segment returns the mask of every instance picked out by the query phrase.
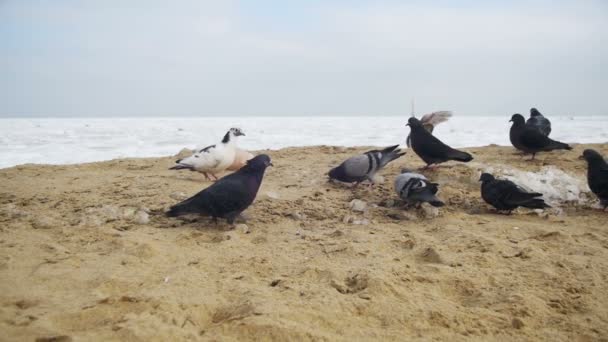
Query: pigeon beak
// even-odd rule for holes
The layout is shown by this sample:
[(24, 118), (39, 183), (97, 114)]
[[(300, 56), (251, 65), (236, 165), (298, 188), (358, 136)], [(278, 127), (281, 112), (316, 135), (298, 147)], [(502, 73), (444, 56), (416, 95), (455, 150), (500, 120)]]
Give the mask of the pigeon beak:
[(577, 158), (580, 160), (584, 160), (584, 158), (585, 160), (584, 155), (581, 155)]
[(408, 124), (407, 122), (406, 126), (410, 126), (409, 122)]
[(273, 167), (274, 166), (272, 162), (269, 162), (269, 166)]
[(182, 159), (179, 159), (174, 162), (176, 163), (180, 163)]
[(512, 118), (510, 121), (509, 119), (509, 122), (513, 122)]

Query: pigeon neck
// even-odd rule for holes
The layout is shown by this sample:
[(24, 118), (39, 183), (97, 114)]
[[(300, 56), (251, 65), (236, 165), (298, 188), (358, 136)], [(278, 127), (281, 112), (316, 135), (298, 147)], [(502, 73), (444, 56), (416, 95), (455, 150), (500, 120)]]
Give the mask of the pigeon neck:
[(514, 119), (512, 127), (520, 127), (525, 126), (525, 122), (522, 122), (515, 120)]
[(241, 169), (243, 173), (254, 179), (260, 184), (264, 175), (265, 171), (266, 168), (254, 168), (249, 166), (245, 166), (245, 167)]
[(229, 132), (227, 132), (223, 138), (221, 142), (224, 144), (231, 144), (235, 142), (236, 141), (236, 137), (234, 136)]
[(608, 168), (608, 162), (605, 162), (607, 161), (602, 158), (604, 157), (598, 156), (600, 157), (591, 158), (587, 161), (590, 166), (604, 168)]

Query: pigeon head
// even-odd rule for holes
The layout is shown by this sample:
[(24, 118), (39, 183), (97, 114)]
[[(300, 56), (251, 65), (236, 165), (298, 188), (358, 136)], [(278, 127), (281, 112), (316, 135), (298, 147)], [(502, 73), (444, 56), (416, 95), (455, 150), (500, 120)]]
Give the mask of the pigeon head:
[(227, 143), (234, 140), (233, 138), (235, 138), (239, 136), (246, 136), (240, 128), (230, 128), (230, 129), (225, 135), (223, 138), (222, 143)]
[(542, 116), (542, 114), (535, 108), (531, 108), (530, 111), (530, 115), (533, 117), (538, 116)]
[(511, 118), (510, 122), (512, 122), (517, 125), (521, 125), (525, 124), (525, 118), (520, 114), (513, 114)]
[(421, 121), (414, 117), (410, 117), (408, 120), (408, 124), (406, 124), (406, 126), (415, 127), (422, 127)]
[(245, 136), (244, 132), (239, 128), (232, 128), (228, 131), (234, 136)]
[(340, 178), (343, 174), (345, 172), (338, 167), (331, 169), (328, 174), (329, 178), (332, 179), (336, 179)]
[(589, 163), (605, 162), (602, 156), (596, 151), (592, 149), (585, 149), (583, 152), (582, 158), (583, 158)]
[(265, 154), (260, 154), (251, 159), (247, 161), (247, 163), (246, 167), (251, 170), (264, 170), (269, 166), (273, 166), (273, 165), (269, 156)]
[(479, 181), (484, 182), (495, 180), (495, 177), (492, 175), (488, 173), (482, 173), (480, 178)]

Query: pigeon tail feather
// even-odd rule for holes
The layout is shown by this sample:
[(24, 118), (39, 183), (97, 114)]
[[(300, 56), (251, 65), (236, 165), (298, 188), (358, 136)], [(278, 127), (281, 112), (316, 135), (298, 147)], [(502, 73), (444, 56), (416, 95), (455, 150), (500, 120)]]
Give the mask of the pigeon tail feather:
[(538, 198), (534, 198), (521, 204), (521, 206), (532, 209), (539, 209), (550, 208), (552, 207), (545, 203), (543, 199)]
[(179, 164), (174, 166), (170, 168), (168, 169), (170, 170), (178, 170), (185, 169), (194, 170), (193, 166), (189, 165)]
[(569, 145), (568, 144), (553, 140), (552, 140), (550, 145), (550, 149), (561, 149), (572, 150), (572, 147)]
[(468, 162), (472, 160), (474, 160), (473, 159), (472, 155), (466, 152), (456, 150), (452, 150), (449, 155), (450, 159), (451, 159), (464, 162)]

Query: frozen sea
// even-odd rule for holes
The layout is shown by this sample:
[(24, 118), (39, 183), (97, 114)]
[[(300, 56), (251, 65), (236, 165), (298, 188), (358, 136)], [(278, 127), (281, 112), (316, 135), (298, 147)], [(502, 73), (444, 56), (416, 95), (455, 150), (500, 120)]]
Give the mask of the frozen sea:
[[(409, 130), (405, 125), (407, 116), (327, 117), (231, 117), (119, 118), (10, 118), (0, 119), (0, 169), (25, 163), (58, 164), (89, 162), (129, 157), (154, 157), (174, 155), (183, 148), (203, 147), (218, 142), (230, 127), (241, 127), (246, 134), (239, 142), (240, 146), (248, 150), (275, 149), (292, 146), (330, 145), (349, 146), (381, 146), (404, 143)], [(438, 126), (433, 134), (454, 147), (484, 146), (489, 144), (508, 145), (509, 117), (495, 116), (461, 116), (455, 115), (449, 121)], [(553, 129), (551, 138), (570, 143), (608, 143), (608, 116), (586, 116), (565, 117), (551, 117)]]

